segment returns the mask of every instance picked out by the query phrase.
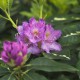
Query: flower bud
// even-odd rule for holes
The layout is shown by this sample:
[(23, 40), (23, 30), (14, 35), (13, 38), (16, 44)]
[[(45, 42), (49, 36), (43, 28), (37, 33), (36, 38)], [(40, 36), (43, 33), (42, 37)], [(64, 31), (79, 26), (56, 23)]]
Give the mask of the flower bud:
[(26, 62), (27, 58), (27, 46), (21, 42), (15, 42), (5, 41), (3, 44), (3, 50), (1, 54), (1, 57), (4, 62), (10, 66), (14, 67), (15, 66), (21, 66), (22, 65)]

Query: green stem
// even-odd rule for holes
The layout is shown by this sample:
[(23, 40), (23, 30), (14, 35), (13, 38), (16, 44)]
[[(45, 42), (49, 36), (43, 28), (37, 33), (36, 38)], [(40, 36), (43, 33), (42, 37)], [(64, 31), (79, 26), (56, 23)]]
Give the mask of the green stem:
[(15, 76), (17, 80), (21, 80), (17, 77), (19, 76)]
[(31, 64), (30, 64), (28, 64), (22, 67), (31, 66)]
[(26, 75), (30, 80), (34, 80), (27, 74)]
[(4, 19), (9, 20), (9, 19), (1, 15), (0, 16), (0, 17)]
[(10, 16), (10, 9), (9, 4), (9, 0), (8, 1), (8, 13)]
[(16, 72), (14, 70), (9, 77), (8, 80), (10, 80), (12, 75)]
[(17, 26), (12, 19), (9, 14), (5, 11), (5, 13), (8, 19), (12, 24), (14, 28), (17, 28)]
[(40, 9), (40, 17), (42, 20), (43, 14), (42, 16), (43, 10), (43, 4)]
[(30, 71), (30, 70), (33, 68), (29, 69), (24, 72), (23, 72), (22, 76)]
[(17, 71), (16, 70), (17, 74), (16, 72), (15, 76), (17, 80), (21, 80), (22, 75), (20, 74), (22, 73), (20, 69), (19, 72)]

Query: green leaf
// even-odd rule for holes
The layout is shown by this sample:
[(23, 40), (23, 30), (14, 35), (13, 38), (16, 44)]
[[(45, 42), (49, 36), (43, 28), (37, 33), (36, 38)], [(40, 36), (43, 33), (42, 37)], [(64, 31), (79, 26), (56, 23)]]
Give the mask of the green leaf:
[(70, 79), (63, 75), (62, 75), (56, 80), (70, 80)]
[(30, 52), (28, 55), (27, 53), (27, 60), (30, 58), (31, 54)]
[(14, 0), (0, 0), (0, 8), (3, 10), (10, 9), (12, 5), (13, 1)]
[(77, 64), (77, 68), (79, 71), (80, 73), (80, 59)]
[(49, 72), (56, 72), (59, 71), (57, 72), (62, 71), (69, 71), (67, 72), (75, 71), (79, 71), (77, 69), (67, 64), (63, 63), (57, 62), (53, 60), (48, 59), (43, 57), (39, 57), (41, 58), (37, 58), (33, 60), (30, 62), (30, 66), (29, 67), (33, 68), (31, 69), (41, 70)]
[(66, 36), (68, 35), (65, 36), (60, 39), (60, 44), (61, 42), (62, 46), (68, 46), (76, 44), (79, 44), (80, 42), (80, 35), (76, 34), (77, 35), (70, 35)]
[(31, 18), (29, 17), (34, 17), (38, 19), (39, 19), (41, 6), (45, 7), (44, 8), (43, 11), (43, 19), (47, 14), (48, 16), (47, 17), (51, 16), (52, 14), (52, 7), (49, 5), (48, 5), (46, 0), (33, 0), (31, 4), (30, 12), (25, 11), (21, 11), (20, 14), (23, 16), (27, 17)]
[(79, 72), (77, 72), (79, 76), (80, 79), (80, 52), (79, 51), (78, 57), (78, 61), (76, 66), (79, 71)]
[(12, 6), (13, 0), (7, 0), (7, 9), (9, 16), (10, 14), (10, 10)]
[[(5, 20), (1, 18), (0, 19), (0, 31), (1, 33), (4, 29), (5, 31), (6, 20)], [(3, 35), (2, 34), (2, 36), (3, 36)]]
[(49, 80), (47, 78), (42, 75), (39, 74), (31, 71), (30, 72), (26, 74), (23, 76), (23, 80)]
[(1, 80), (15, 80), (17, 79), (13, 76), (9, 76), (11, 75), (10, 74), (6, 75), (1, 78), (0, 79)]
[(61, 52), (57, 53), (51, 53), (49, 54), (43, 53), (44, 57), (51, 59), (59, 59), (66, 60), (70, 60), (70, 50), (66, 48), (67, 49), (63, 48), (63, 50)]
[(72, 12), (76, 13), (80, 13), (80, 6), (77, 6), (73, 8), (72, 11)]
[(70, 25), (70, 24), (66, 26), (61, 28), (61, 30), (64, 36), (65, 35), (72, 33), (75, 33), (79, 31), (80, 31), (80, 26), (76, 24), (77, 25)]
[(9, 10), (12, 6), (13, 0), (7, 0), (7, 7)]
[(0, 76), (4, 75), (8, 73), (9, 73), (8, 69), (6, 68), (0, 67)]
[(50, 0), (50, 2), (54, 4), (59, 10), (60, 13), (63, 13), (67, 11), (67, 10), (70, 6), (71, 5), (75, 6), (76, 5), (78, 4), (77, 0), (61, 0), (63, 1), (59, 0)]
[(2, 10), (6, 10), (7, 6), (7, 0), (0, 0), (0, 7)]
[(0, 49), (2, 49), (2, 45), (3, 45), (2, 41), (0, 41)]
[(32, 17), (32, 14), (26, 11), (21, 11), (20, 14), (26, 17), (29, 16), (27, 17)]

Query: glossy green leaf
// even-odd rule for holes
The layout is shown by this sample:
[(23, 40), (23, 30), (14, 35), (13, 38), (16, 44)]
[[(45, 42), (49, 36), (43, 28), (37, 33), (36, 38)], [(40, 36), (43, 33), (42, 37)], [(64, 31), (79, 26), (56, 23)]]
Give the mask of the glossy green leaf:
[(7, 7), (9, 10), (12, 6), (13, 0), (7, 0)]
[(24, 75), (23, 78), (25, 80), (49, 80), (47, 78), (42, 75), (39, 74), (31, 71), (30, 72)]
[(80, 35), (76, 34), (74, 35), (67, 35), (63, 37), (60, 39), (60, 44), (61, 42), (62, 46), (67, 46), (74, 45), (80, 43)]
[(47, 58), (41, 57), (40, 57), (35, 59), (30, 62), (30, 66), (32, 69), (41, 70), (49, 72), (55, 72), (59, 71), (57, 72), (62, 71), (66, 71), (70, 72), (77, 71), (79, 70), (67, 64), (54, 61), (55, 60), (51, 60)]
[(1, 67), (0, 68), (0, 76), (4, 75), (9, 73), (8, 69)]
[(0, 0), (0, 8), (4, 10), (6, 10), (7, 6), (7, 0)]
[(10, 74), (6, 75), (4, 75), (4, 76), (0, 78), (0, 80), (15, 80), (17, 79), (13, 76), (10, 76)]
[(3, 10), (10, 9), (12, 5), (13, 1), (14, 0), (0, 0), (0, 8)]
[(66, 48), (67, 49), (63, 48), (62, 51), (61, 50), (58, 54), (57, 52), (51, 53), (53, 52), (49, 53), (51, 54), (43, 53), (44, 57), (51, 59), (59, 59), (66, 60), (70, 60), (70, 50)]

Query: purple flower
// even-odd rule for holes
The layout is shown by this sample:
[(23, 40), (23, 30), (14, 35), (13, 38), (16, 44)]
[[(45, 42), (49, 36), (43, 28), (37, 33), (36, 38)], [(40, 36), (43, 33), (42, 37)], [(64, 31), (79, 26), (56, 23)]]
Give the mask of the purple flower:
[(28, 49), (28, 53), (37, 54), (38, 54), (42, 51), (37, 47), (39, 46), (37, 46), (33, 44), (34, 45), (31, 45)]
[(15, 42), (5, 41), (3, 44), (3, 50), (1, 54), (1, 57), (3, 61), (11, 66), (18, 66), (22, 65), (22, 64), (24, 61), (24, 57), (27, 56), (27, 46), (20, 41), (21, 42)]
[(6, 52), (4, 51), (2, 51), (2, 56), (1, 54), (2, 59), (5, 63), (9, 62), (9, 58)]
[(61, 34), (61, 31), (59, 30), (54, 30), (51, 25), (44, 23), (46, 22), (42, 19), (41, 18), (38, 22), (35, 18), (32, 18), (28, 21), (30, 22), (23, 22), (21, 26), (18, 26), (18, 33), (16, 37), (17, 41), (21, 41), (25, 43), (26, 45), (27, 43), (28, 48), (28, 52), (34, 54), (38, 54), (43, 51), (47, 51), (45, 52), (50, 53), (50, 51), (60, 51), (61, 49), (61, 45), (55, 41), (60, 38)]
[(22, 37), (24, 42), (30, 43), (28, 42), (35, 43), (41, 41), (43, 38), (43, 34), (45, 30), (44, 27), (45, 29), (45, 21), (41, 19), (42, 20), (37, 21), (33, 18), (32, 17), (29, 21), (29, 23), (26, 22), (22, 22), (24, 23), (20, 26), (18, 26), (18, 30), (19, 36), (17, 35), (18, 38), (16, 39), (18, 40), (23, 40), (21, 39)]
[(55, 41), (61, 36), (61, 31), (59, 30), (54, 30), (51, 25), (46, 25), (45, 35), (44, 36), (44, 40), (42, 42), (41, 48), (48, 53), (50, 53), (50, 50), (59, 51), (61, 51), (61, 45)]

